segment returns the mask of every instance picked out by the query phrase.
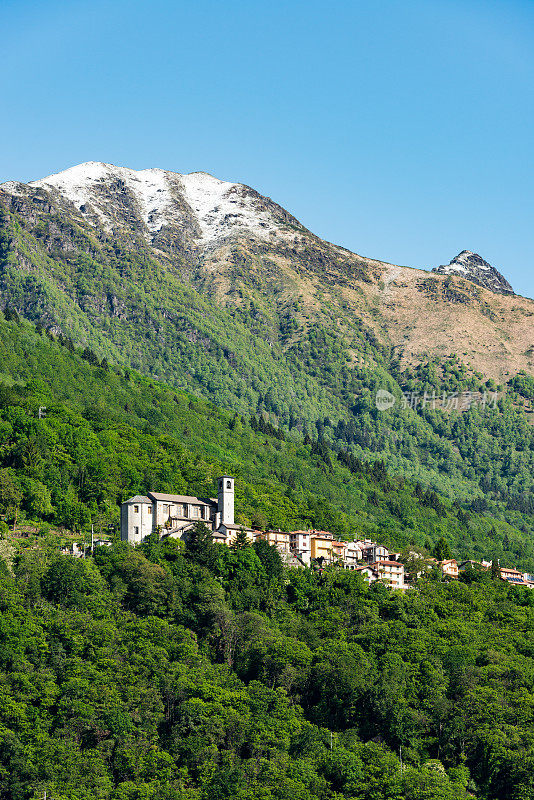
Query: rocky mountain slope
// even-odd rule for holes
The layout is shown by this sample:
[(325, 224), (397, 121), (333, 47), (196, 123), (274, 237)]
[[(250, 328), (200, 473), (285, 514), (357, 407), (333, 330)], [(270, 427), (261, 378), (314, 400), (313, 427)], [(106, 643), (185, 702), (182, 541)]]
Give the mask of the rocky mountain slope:
[(203, 246), (212, 245), (233, 235), (247, 232), (263, 240), (283, 233), (287, 224), (299, 225), (297, 221), (275, 204), (259, 195), (248, 187), (223, 181), (201, 172), (182, 175), (158, 169), (137, 171), (98, 162), (88, 162), (26, 185), (11, 181), (2, 185), (2, 190), (24, 197), (33, 197), (41, 189), (68, 213), (80, 222), (103, 228), (108, 233), (114, 235), (125, 229), (142, 234), (148, 243), (155, 245), (162, 238), (157, 236), (164, 229), (171, 231), (190, 245), (193, 241)]
[(385, 266), (380, 284), (369, 287), (368, 295), (378, 310), (376, 316), (404, 366), (423, 362), (427, 356), (442, 358), (451, 353), (458, 353), (466, 363), (489, 379), (505, 381), (522, 369), (532, 374), (534, 367), (534, 301), (512, 294), (494, 293), (458, 275), (441, 275), (413, 269)]
[(500, 272), (499, 272), (477, 254), (467, 250), (463, 250), (455, 258), (450, 261), (448, 265), (442, 265), (433, 269), (432, 272), (447, 275), (459, 275), (493, 292), (503, 294), (514, 294), (512, 287)]
[[(108, 258), (107, 250), (138, 255), (157, 262), (165, 272), (164, 282), (171, 275), (229, 308), (241, 310), (257, 291), (262, 305), (268, 304), (277, 316), (291, 310), (293, 322), (305, 327), (325, 310), (330, 323), (335, 316), (339, 327), (350, 334), (354, 313), (383, 345), (393, 348), (407, 363), (429, 354), (465, 353), (474, 368), (501, 380), (506, 374), (532, 368), (534, 340), (532, 321), (533, 302), (522, 298), (505, 299), (502, 294), (514, 292), (504, 278), (479, 257), (464, 250), (448, 267), (440, 267), (431, 274), (365, 258), (319, 239), (276, 203), (246, 186), (222, 181), (204, 173), (182, 175), (158, 169), (137, 171), (91, 161), (29, 184), (9, 182), (0, 186), (0, 202), (4, 210), (4, 232), (9, 219), (17, 219), (24, 237), (32, 236), (33, 243), (19, 248), (11, 237), (12, 264), (16, 266), (17, 280), (3, 278), (2, 289), (6, 298), (34, 317), (41, 315), (44, 322), (63, 329), (67, 321), (57, 313), (49, 291), (45, 302), (37, 296), (57, 268), (44, 266), (47, 260), (71, 263), (76, 252), (101, 263)], [(74, 316), (88, 333), (88, 322), (80, 319), (79, 310), (92, 315), (90, 339), (106, 316), (132, 320), (131, 298), (101, 281), (90, 299), (58, 275), (52, 294), (60, 291), (71, 306), (70, 330), (82, 339), (85, 334), (74, 325)], [(32, 291), (12, 291), (25, 275), (31, 276)], [(37, 269), (32, 253), (41, 261)], [(275, 329), (269, 339), (280, 338)]]

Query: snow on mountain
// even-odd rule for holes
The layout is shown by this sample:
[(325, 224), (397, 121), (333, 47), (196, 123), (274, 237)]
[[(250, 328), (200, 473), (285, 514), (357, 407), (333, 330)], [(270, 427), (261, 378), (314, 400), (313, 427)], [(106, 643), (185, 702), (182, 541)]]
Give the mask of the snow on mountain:
[(514, 294), (513, 288), (499, 272), (479, 255), (468, 250), (464, 250), (457, 255), (449, 264), (436, 267), (431, 271), (433, 272), (445, 275), (458, 275), (494, 292), (502, 294)]
[[(138, 212), (150, 236), (154, 235), (167, 225), (171, 225), (189, 212), (201, 232), (200, 243), (207, 244), (239, 232), (249, 233), (262, 239), (279, 233), (280, 223), (275, 220), (271, 211), (248, 186), (220, 180), (206, 173), (198, 172), (183, 175), (155, 168), (137, 171), (100, 162), (87, 162), (25, 185), (13, 181), (2, 184), (0, 188), (13, 194), (25, 193), (27, 187), (46, 190), (63, 200), (67, 200), (85, 215), (91, 209), (107, 230), (112, 229), (117, 195), (124, 187), (134, 196)], [(84, 217), (88, 222), (92, 221), (89, 215)]]
[(99, 215), (105, 219), (106, 213), (94, 192), (108, 183), (120, 180), (133, 192), (139, 205), (143, 220), (149, 231), (154, 232), (160, 230), (164, 223), (164, 212), (171, 202), (171, 196), (167, 186), (164, 171), (157, 169), (149, 169), (136, 172), (127, 168), (117, 167), (99, 162), (87, 162), (27, 184), (30, 186), (47, 190), (51, 188), (69, 200), (79, 209), (87, 204), (91, 204)]
[(205, 240), (211, 240), (228, 235), (235, 227), (247, 229), (259, 237), (264, 237), (270, 233), (276, 233), (279, 227), (273, 219), (269, 211), (260, 209), (249, 194), (250, 190), (243, 185), (222, 181), (206, 173), (196, 172), (179, 176), (184, 189), (185, 200), (193, 211), (199, 223)]

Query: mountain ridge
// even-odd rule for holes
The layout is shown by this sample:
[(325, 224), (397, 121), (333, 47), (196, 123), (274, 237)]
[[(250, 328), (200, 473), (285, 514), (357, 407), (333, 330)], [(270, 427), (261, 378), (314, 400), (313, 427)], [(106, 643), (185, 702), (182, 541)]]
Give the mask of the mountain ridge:
[[(191, 237), (199, 247), (211, 246), (234, 235), (247, 233), (264, 240), (279, 236), (291, 242), (295, 240), (295, 230), (316, 237), (302, 223), (271, 199), (262, 195), (246, 184), (224, 181), (206, 172), (179, 173), (157, 167), (138, 170), (97, 161), (88, 161), (27, 183), (12, 180), (0, 184), (0, 189), (9, 193), (24, 194), (33, 189), (42, 189), (53, 194), (56, 199), (67, 199), (90, 225), (95, 220), (89, 205), (109, 232), (113, 232), (113, 218), (109, 213), (109, 198), (103, 190), (106, 183), (117, 182), (135, 195), (149, 242), (166, 225), (176, 223), (176, 206), (185, 219), (184, 233), (188, 226)], [(514, 294), (512, 287), (500, 273), (475, 253), (464, 249), (448, 264), (430, 269), (433, 274), (458, 275), (496, 293)], [(391, 268), (397, 265), (375, 259), (365, 259)], [(342, 250), (351, 251), (331, 243), (326, 243)], [(402, 269), (419, 269), (410, 267), (398, 267)]]
[[(133, 251), (154, 262), (169, 276), (180, 277), (181, 287), (189, 286), (235, 313), (259, 291), (262, 305), (270, 305), (269, 316), (289, 313), (289, 305), (299, 305), (304, 326), (324, 308), (327, 297), (330, 307), (325, 317), (335, 316), (349, 336), (355, 314), (385, 347), (393, 348), (404, 364), (411, 364), (430, 354), (442, 358), (453, 352), (465, 352), (470, 363), (488, 378), (503, 379), (507, 373), (533, 368), (534, 341), (529, 320), (534, 303), (511, 293), (497, 294), (467, 278), (466, 269), (455, 274), (429, 272), (360, 256), (315, 235), (282, 207), (243, 184), (230, 183), (201, 172), (182, 175), (157, 168), (137, 171), (100, 162), (88, 162), (28, 184), (12, 181), (0, 185), (0, 202), (5, 210), (5, 219), (21, 220), (26, 242), (12, 257), (18, 273), (1, 284), (7, 301), (18, 303), (20, 312), (37, 314), (35, 299), (26, 292), (13, 293), (26, 271), (38, 284), (49, 283), (56, 267), (43, 261), (70, 262), (75, 252), (103, 262), (117, 258), (118, 248), (128, 259)], [(125, 319), (129, 300), (99, 282), (99, 296), (92, 301), (105, 313), (102, 297), (108, 296), (112, 315)], [(65, 293), (64, 279), (42, 292), (49, 295), (42, 310), (43, 322), (61, 329), (65, 322), (51, 308), (50, 294)], [(74, 286), (67, 292), (70, 308), (66, 318), (79, 317), (88, 301)], [(42, 265), (29, 264), (39, 251)], [(482, 340), (479, 334), (484, 327), (489, 328)], [(97, 334), (93, 325), (89, 337)]]
[[(300, 223), (269, 198), (264, 198), (249, 186), (221, 180), (205, 172), (199, 171), (183, 174), (156, 168), (137, 170), (100, 162), (86, 162), (26, 184), (10, 181), (0, 185), (4, 191), (27, 194), (28, 190), (39, 189), (52, 193), (56, 199), (67, 199), (90, 225), (96, 219), (86, 207), (88, 203), (107, 228), (112, 232), (114, 219), (109, 213), (109, 189), (126, 190), (133, 194), (149, 237), (158, 233), (165, 224), (174, 224), (177, 210), (191, 223), (191, 235), (205, 244), (222, 239), (236, 231), (249, 230), (258, 238), (267, 238), (270, 233), (280, 233), (285, 220), (305, 230)], [(274, 225), (274, 213), (280, 217)]]

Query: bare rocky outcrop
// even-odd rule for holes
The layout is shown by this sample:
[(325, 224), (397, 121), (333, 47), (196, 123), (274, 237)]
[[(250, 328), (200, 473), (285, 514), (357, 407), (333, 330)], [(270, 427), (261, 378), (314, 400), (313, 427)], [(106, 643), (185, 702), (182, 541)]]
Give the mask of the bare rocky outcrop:
[(455, 258), (450, 261), (448, 265), (442, 265), (433, 269), (432, 272), (445, 275), (457, 275), (473, 282), (495, 293), (502, 294), (514, 294), (513, 288), (500, 272), (492, 266), (479, 255), (468, 250), (462, 250)]

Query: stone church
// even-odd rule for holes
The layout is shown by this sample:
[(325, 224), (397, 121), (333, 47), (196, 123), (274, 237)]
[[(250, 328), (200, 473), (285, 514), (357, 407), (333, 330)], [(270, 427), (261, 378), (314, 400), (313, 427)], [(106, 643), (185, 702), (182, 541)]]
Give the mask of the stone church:
[(181, 539), (195, 523), (201, 521), (212, 531), (213, 539), (222, 543), (230, 543), (243, 527), (234, 523), (234, 490), (235, 478), (225, 475), (218, 479), (218, 499), (150, 492), (145, 496), (137, 495), (121, 504), (121, 540), (134, 544), (140, 543), (151, 533), (159, 529), (162, 535)]

